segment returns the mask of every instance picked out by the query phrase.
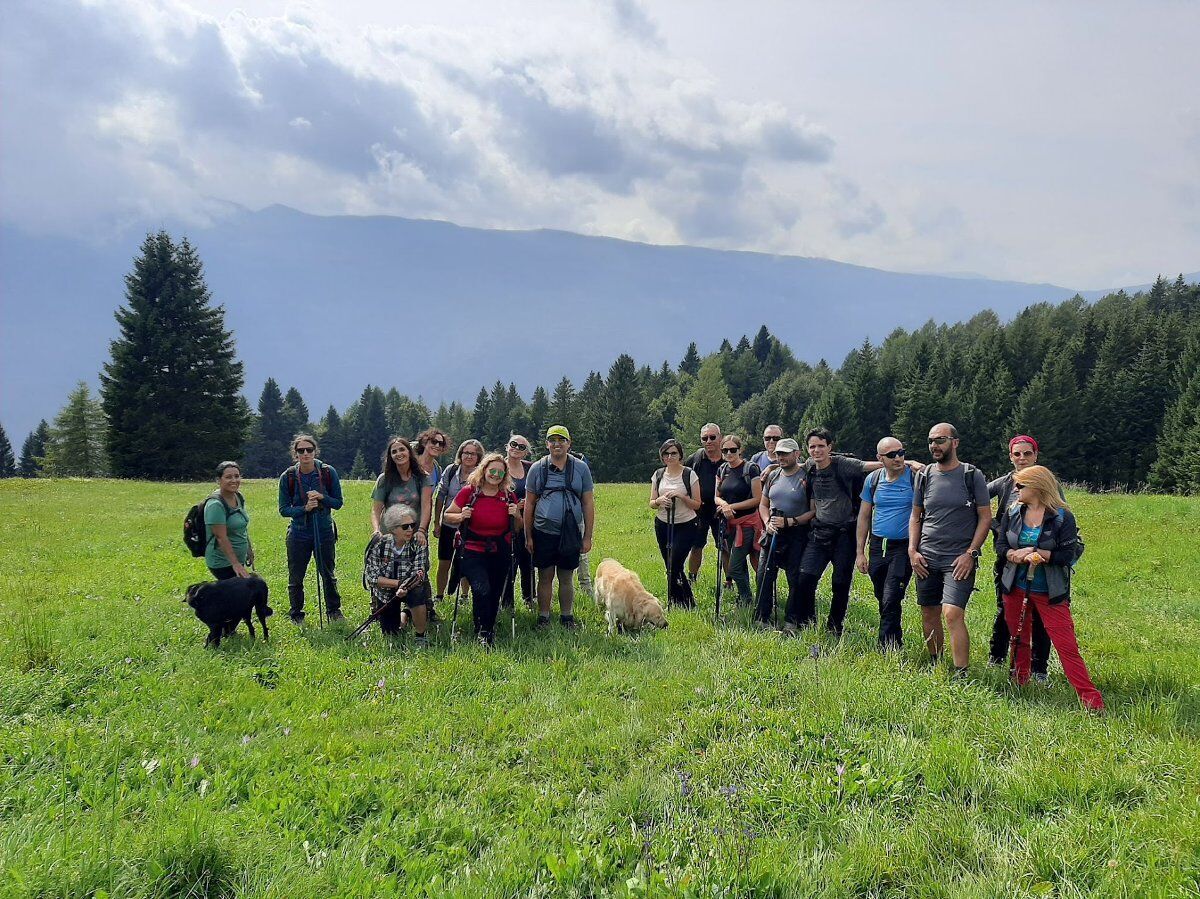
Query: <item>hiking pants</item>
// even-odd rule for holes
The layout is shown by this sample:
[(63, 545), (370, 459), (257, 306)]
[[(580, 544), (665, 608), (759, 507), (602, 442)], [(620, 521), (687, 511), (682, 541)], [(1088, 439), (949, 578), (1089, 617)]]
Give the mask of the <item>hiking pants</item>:
[[(314, 554), (314, 544), (311, 535), (288, 535), (286, 541), (288, 572), (288, 589), (291, 615), (303, 613), (305, 603), (304, 582), (309, 563)], [(323, 574), (324, 600), (327, 613), (340, 611), (341, 602), (335, 570), (335, 536), (331, 533), (319, 535), (320, 555), (318, 568)]]
[(738, 595), (737, 601), (739, 605), (752, 605), (753, 597), (750, 587), (749, 572), (749, 557), (753, 550), (753, 528), (749, 527), (741, 528), (744, 532), (742, 546), (735, 546), (737, 528), (727, 527), (726, 532), (727, 542), (723, 549), (728, 549), (729, 555), (729, 576), (737, 587)]
[(912, 570), (908, 555), (908, 538), (898, 540), (886, 539), (872, 535), (869, 542), (868, 571), (879, 606), (880, 619), (879, 632), (879, 644), (882, 649), (899, 649), (902, 645), (902, 603), (912, 575)]
[[(1005, 565), (1004, 557), (998, 557), (994, 567), (994, 579), (997, 602), (997, 614), (994, 622), (989, 653), (990, 660), (996, 665), (1007, 665), (1010, 651), (1011, 635), (1005, 617), (1004, 594), (1002, 583), (1002, 576)], [(1047, 674), (1049, 657), (1051, 648), (1051, 641), (1039, 615), (1034, 610), (1033, 617), (1031, 671), (1036, 675), (1043, 676)]]
[[(1033, 616), (1029, 613), (1036, 609), (1040, 615), (1054, 647), (1057, 651), (1067, 680), (1076, 690), (1082, 703), (1090, 709), (1102, 709), (1104, 705), (1101, 695), (1092, 681), (1079, 650), (1068, 601), (1051, 605), (1046, 594), (1030, 593), (1028, 608), (1018, 640), (1014, 673), (1018, 683), (1024, 685), (1030, 677), (1030, 640)], [(1009, 630), (1016, 632), (1021, 616), (1021, 605), (1026, 593), (1019, 587), (1004, 596), (1005, 613)]]
[(695, 600), (691, 585), (685, 573), (685, 563), (694, 544), (699, 526), (697, 519), (674, 524), (673, 545), (673, 553), (668, 539), (669, 531), (667, 523), (655, 518), (655, 532), (661, 555), (665, 564), (670, 560), (671, 570), (667, 571), (668, 593), (668, 605), (677, 605), (684, 608), (695, 608)]
[(492, 551), (460, 550), (461, 572), (470, 585), (475, 635), (493, 638), (501, 598), (510, 569), (511, 549), (505, 545)]
[(816, 622), (816, 595), (817, 587), (826, 567), (832, 563), (832, 598), (827, 625), (828, 629), (838, 634), (842, 631), (847, 610), (857, 551), (856, 535), (853, 527), (841, 527), (833, 528), (816, 525), (806, 547), (801, 568), (801, 586), (802, 596), (800, 608), (801, 619), (795, 623), (802, 627)]
[(780, 569), (784, 572), (788, 586), (788, 595), (785, 606), (785, 621), (796, 625), (804, 618), (802, 593), (800, 587), (800, 568), (806, 547), (811, 537), (811, 528), (806, 526), (795, 526), (782, 529), (777, 535), (771, 563), (772, 571), (765, 573), (770, 580), (763, 587), (763, 599), (755, 615), (765, 622), (767, 617), (762, 617), (764, 612), (769, 616), (773, 609), (774, 589)]

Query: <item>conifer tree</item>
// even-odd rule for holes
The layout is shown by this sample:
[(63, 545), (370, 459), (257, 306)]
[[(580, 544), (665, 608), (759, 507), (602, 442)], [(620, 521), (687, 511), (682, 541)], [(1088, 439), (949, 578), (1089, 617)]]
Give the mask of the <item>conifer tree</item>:
[(68, 395), (67, 402), (51, 426), (43, 463), (43, 472), (50, 477), (100, 477), (106, 475), (108, 469), (105, 451), (105, 417), (99, 400), (93, 396), (86, 382), (80, 381), (75, 389)]
[(42, 474), (42, 467), (50, 432), (48, 423), (43, 419), (24, 441), (18, 466), (20, 476), (26, 478), (34, 478)]
[[(551, 425), (564, 425), (573, 435), (577, 429), (578, 418), (577, 396), (572, 383), (565, 375), (558, 383), (553, 393), (547, 427)], [(542, 433), (533, 438), (540, 442), (545, 435), (544, 428)]]
[(809, 406), (796, 433), (803, 452), (804, 436), (809, 430), (820, 427), (826, 428), (833, 434), (838, 451), (860, 455), (864, 438), (858, 428), (848, 389), (842, 379), (838, 378), (829, 383), (815, 402)]
[(590, 459), (597, 453), (599, 444), (604, 439), (600, 430), (603, 420), (602, 404), (605, 400), (605, 385), (603, 377), (597, 372), (591, 371), (587, 377), (576, 398), (576, 427), (567, 426), (572, 436), (573, 452), (582, 453)]
[(772, 348), (773, 339), (766, 325), (762, 324), (752, 343), (752, 347), (755, 357), (761, 366), (765, 364)]
[(273, 378), (269, 378), (265, 383), (258, 402), (258, 414), (254, 421), (253, 432), (242, 461), (244, 473), (249, 477), (259, 478), (276, 477), (291, 463), (289, 451), (292, 437), (304, 429), (294, 427), (286, 412), (285, 401), (278, 384)]
[(1081, 450), (1081, 412), (1080, 395), (1070, 351), (1049, 354), (1040, 370), (1020, 394), (1009, 430), (1014, 434), (1021, 433), (1034, 435), (1043, 449), (1042, 462), (1052, 468), (1061, 480), (1073, 480), (1086, 477), (1084, 454)]
[(709, 422), (718, 424), (724, 433), (730, 431), (735, 425), (734, 409), (722, 373), (723, 356), (719, 353), (708, 356), (701, 365), (695, 383), (679, 406), (675, 436), (687, 446), (693, 445), (698, 441), (701, 428)]
[(1189, 455), (1196, 453), (1197, 441), (1200, 437), (1200, 339), (1193, 339), (1177, 363), (1174, 375), (1174, 386), (1177, 392), (1177, 397), (1165, 417), (1162, 431), (1157, 442), (1157, 454), (1149, 475), (1149, 484), (1153, 489), (1168, 492), (1194, 492), (1200, 489), (1200, 466), (1192, 470), (1187, 462)]
[(471, 422), (469, 437), (482, 441), (486, 441), (492, 407), (491, 401), (486, 387), (481, 387), (477, 397)]
[(701, 364), (701, 360), (696, 343), (693, 340), (689, 345), (682, 360), (679, 365), (679, 372), (688, 374), (695, 378), (698, 375)]
[(844, 433), (835, 432), (840, 450), (867, 459), (873, 459), (878, 440), (889, 435), (892, 418), (890, 398), (893, 392), (883, 383), (878, 370), (878, 353), (868, 339), (849, 356), (841, 369), (846, 391), (846, 401), (851, 412), (850, 420)]
[(348, 475), (348, 479), (360, 481), (365, 480), (370, 480), (376, 477), (367, 464), (363, 451), (359, 449), (356, 454)]
[(526, 436), (532, 441), (538, 441), (544, 434), (550, 423), (551, 405), (545, 388), (539, 385), (533, 392), (529, 417), (530, 421), (529, 432)]
[(334, 406), (331, 403), (317, 429), (323, 460), (339, 471), (349, 471), (352, 467), (356, 447), (346, 425)]
[(293, 386), (289, 389), (284, 397), (283, 408), (283, 415), (287, 425), (291, 430), (291, 435), (309, 432), (312, 428), (309, 410), (298, 389)]
[(7, 435), (2, 426), (0, 426), (0, 478), (10, 478), (15, 476), (17, 472), (17, 466), (12, 445)]
[(597, 426), (603, 440), (597, 442), (593, 473), (607, 481), (626, 482), (641, 482), (656, 466), (655, 433), (652, 421), (647, 411), (634, 360), (627, 354), (621, 354), (610, 368), (604, 387), (603, 401), (600, 405)]
[(225, 327), (223, 307), (212, 305), (198, 256), (187, 239), (176, 245), (165, 231), (147, 235), (131, 273), (126, 276), (126, 304), (115, 312), (121, 335), (110, 344), (111, 360), (105, 364), (101, 378), (102, 405), (107, 419), (107, 452), (115, 476), (160, 479), (207, 477), (217, 460), (240, 457), (249, 430), (244, 405), (237, 402), (243, 385), (243, 368), (236, 358), (233, 336)]
[(357, 451), (354, 465), (358, 466), (357, 454), (361, 454), (366, 471), (373, 477), (379, 473), (380, 462), (389, 436), (385, 410), (385, 399), (381, 388), (368, 386), (360, 399), (360, 412), (357, 423), (358, 429)]

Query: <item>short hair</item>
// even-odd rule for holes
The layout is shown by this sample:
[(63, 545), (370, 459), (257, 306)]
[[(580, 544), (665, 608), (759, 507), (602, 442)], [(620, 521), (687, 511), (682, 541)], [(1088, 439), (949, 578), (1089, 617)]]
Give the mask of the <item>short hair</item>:
[(710, 429), (716, 429), (718, 433), (721, 433), (721, 429), (719, 425), (710, 421), (701, 427), (700, 432), (702, 435), (704, 431)]
[(1050, 470), (1044, 466), (1034, 465), (1015, 473), (1014, 480), (1014, 485), (1023, 484), (1038, 494), (1039, 499), (1044, 506), (1054, 512), (1067, 507), (1060, 495), (1060, 487), (1058, 481)]
[(814, 436), (831, 446), (835, 444), (834, 436), (828, 428), (822, 426), (811, 429), (806, 433), (804, 442), (805, 446)]
[(234, 461), (221, 461), (216, 467), (216, 477), (219, 481), (227, 469), (234, 468), (238, 470), (239, 474), (241, 473), (240, 464)]
[(781, 438), (784, 434), (784, 428), (779, 424), (766, 424), (763, 429), (764, 431), (768, 429), (772, 428), (779, 429)]
[(381, 517), (381, 527), (384, 533), (390, 533), (403, 523), (403, 519), (407, 517), (414, 523), (419, 523), (416, 511), (410, 506), (404, 503), (397, 503), (385, 509)]
[(498, 452), (490, 452), (485, 455), (467, 478), (466, 483), (475, 488), (481, 488), (483, 484), (487, 466), (497, 461), (503, 468), (505, 473), (504, 479), (499, 486), (500, 490), (506, 492), (511, 491), (515, 488), (512, 479), (508, 471), (506, 456)]
[(677, 449), (681, 462), (685, 455), (685, 451), (681, 442), (674, 438), (669, 438), (660, 446), (659, 453), (660, 458), (668, 448), (672, 448)]
[(293, 436), (290, 445), (290, 451), (291, 457), (294, 461), (298, 461), (298, 457), (296, 451), (297, 444), (301, 441), (306, 441), (312, 444), (314, 450), (313, 454), (314, 458), (319, 454), (319, 445), (315, 437), (309, 434), (301, 433)]
[(743, 448), (744, 444), (742, 437), (740, 435), (731, 433), (723, 436), (722, 443), (726, 441), (733, 441), (739, 451)]

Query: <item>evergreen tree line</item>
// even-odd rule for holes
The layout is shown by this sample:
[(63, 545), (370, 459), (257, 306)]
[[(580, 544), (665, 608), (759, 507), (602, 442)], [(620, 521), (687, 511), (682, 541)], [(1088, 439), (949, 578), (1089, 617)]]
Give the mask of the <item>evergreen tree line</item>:
[(703, 357), (693, 342), (679, 364), (641, 365), (622, 353), (605, 373), (592, 371), (578, 388), (567, 378), (535, 388), (527, 401), (510, 381), (481, 386), (472, 409), (454, 401), (432, 410), (419, 398), (370, 384), (341, 414), (332, 404), (316, 422), (298, 390), (268, 378), (253, 412), (242, 396), (243, 373), (221, 306), (213, 306), (194, 247), (163, 232), (148, 235), (126, 281), (126, 304), (115, 313), (120, 329), (100, 378), (100, 397), (80, 382), (52, 424), (43, 420), (25, 440), (19, 458), (0, 428), (0, 475), (108, 475), (166, 480), (206, 478), (219, 458), (241, 458), (246, 476), (274, 477), (289, 463), (288, 442), (299, 431), (317, 435), (324, 459), (351, 478), (374, 477), (389, 433), (412, 437), (432, 424), (457, 441), (473, 436), (490, 448), (501, 448), (511, 432), (523, 433), (537, 446), (548, 424), (566, 424), (600, 481), (644, 481), (657, 464), (657, 446), (670, 435), (695, 446), (701, 426), (710, 420), (745, 436), (754, 450), (766, 424), (778, 424), (794, 436), (817, 424), (831, 428), (841, 450), (871, 459), (877, 438), (892, 433), (921, 456), (932, 423), (951, 420), (963, 436), (961, 455), (990, 473), (1006, 469), (1006, 436), (1031, 432), (1043, 447), (1043, 457), (1064, 479), (1099, 487), (1200, 492), (1200, 286), (1159, 278), (1150, 290), (1130, 296), (1118, 291), (1090, 305), (1080, 298), (1028, 307), (1006, 325), (988, 310), (961, 324), (895, 330), (878, 347), (866, 340), (834, 370), (824, 359), (813, 365), (798, 360), (766, 327)]

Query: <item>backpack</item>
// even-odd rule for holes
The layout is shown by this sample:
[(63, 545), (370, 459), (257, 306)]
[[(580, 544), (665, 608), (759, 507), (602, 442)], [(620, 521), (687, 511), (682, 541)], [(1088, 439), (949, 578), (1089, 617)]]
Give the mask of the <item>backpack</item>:
[[(865, 475), (855, 475), (851, 482), (847, 482), (843, 475), (837, 462), (838, 457), (855, 458), (849, 454), (835, 453), (831, 458), (834, 477), (839, 490), (850, 498), (853, 518), (857, 520), (858, 515), (861, 504), (861, 490)], [(817, 469), (816, 463), (809, 459), (804, 464), (806, 475), (806, 488), (810, 505), (813, 498), (813, 479)]]
[[(183, 526), (183, 541), (193, 557), (200, 557), (204, 555), (208, 544), (215, 538), (205, 536), (207, 528), (204, 520), (205, 510), (208, 502), (215, 498), (222, 502), (228, 514), (231, 510), (221, 497), (219, 491), (214, 491), (198, 503), (192, 506), (185, 515)], [(244, 507), (245, 501), (243, 495), (238, 491), (238, 498), (240, 507)]]
[(381, 555), (384, 538), (384, 534), (375, 533), (370, 538), (363, 554), (363, 566), (361, 580), (363, 588), (369, 593), (373, 591), (367, 580), (367, 563), (373, 552)]
[[(687, 466), (683, 466), (683, 486), (690, 499), (693, 470)], [(653, 476), (653, 485), (656, 491), (660, 490), (662, 478), (665, 474), (665, 467), (660, 467), (655, 472)]]
[[(330, 468), (318, 459), (315, 463), (319, 474), (320, 482), (324, 488), (325, 494), (329, 495), (332, 491), (332, 474)], [(287, 477), (287, 486), (289, 498), (297, 496), (299, 480), (298, 481), (297, 465), (293, 464), (287, 468), (285, 473)], [(304, 503), (296, 503), (301, 506)]]
[[(441, 492), (443, 484), (449, 485), (457, 473), (460, 467), (459, 462), (453, 462), (441, 472), (437, 486), (437, 492)], [(443, 496), (443, 503), (448, 505), (448, 501), (452, 502), (452, 499)]]
[[(501, 538), (485, 537), (469, 532), (469, 522), (463, 521), (456, 530), (454, 541), (456, 547), (463, 548), (467, 539), (486, 544), (487, 551), (495, 551)], [(465, 508), (472, 508), (482, 494), (482, 490), (478, 487), (472, 487), (472, 493)], [(496, 494), (503, 497), (506, 504), (518, 502), (515, 492), (511, 491), (504, 491), (503, 494)]]
[[(881, 468), (874, 471), (868, 475), (864, 483), (864, 489), (869, 486), (872, 505), (874, 502), (875, 494), (886, 470), (887, 469)], [(915, 488), (915, 479), (907, 465), (904, 470), (908, 475)]]
[[(914, 482), (914, 501), (917, 492), (923, 495), (931, 472), (937, 463), (928, 463), (921, 471)], [(974, 479), (975, 467), (962, 461), (961, 466), (963, 470), (964, 486), (969, 499), (974, 497)], [(923, 522), (925, 515), (923, 504), (921, 508), (920, 518)], [(973, 501), (968, 504), (974, 506)]]

